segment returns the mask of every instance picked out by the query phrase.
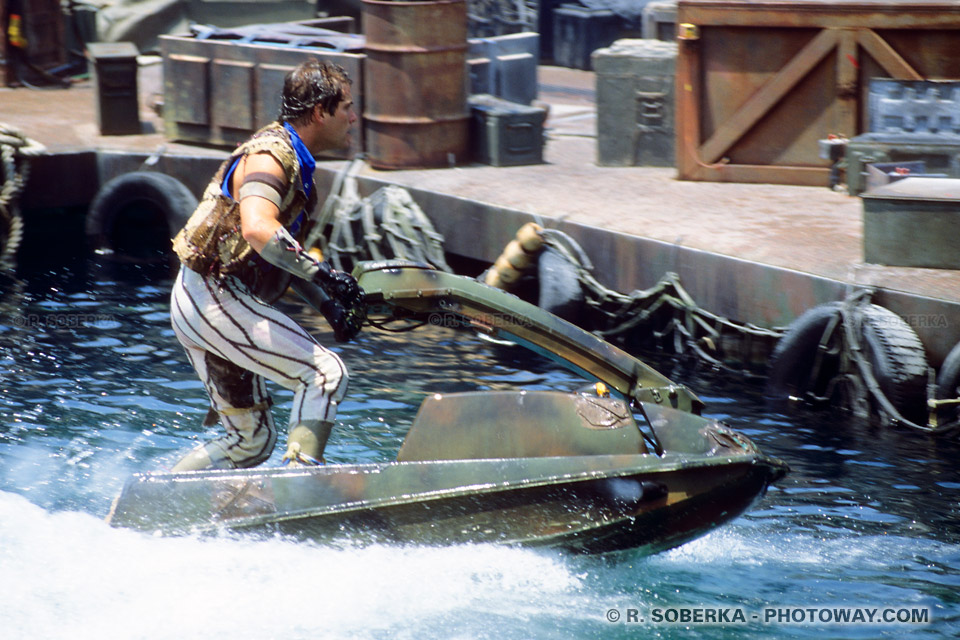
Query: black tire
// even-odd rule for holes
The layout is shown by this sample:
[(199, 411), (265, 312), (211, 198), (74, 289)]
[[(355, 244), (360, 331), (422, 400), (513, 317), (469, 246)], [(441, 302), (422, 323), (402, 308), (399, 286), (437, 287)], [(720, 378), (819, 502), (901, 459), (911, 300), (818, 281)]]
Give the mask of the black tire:
[[(960, 397), (960, 342), (951, 349), (937, 374), (935, 395), (936, 399), (954, 399)], [(960, 405), (947, 405), (937, 410), (937, 418), (939, 424), (960, 420)]]
[[(861, 346), (881, 391), (905, 418), (914, 422), (925, 422), (927, 365), (923, 346), (913, 329), (894, 313), (877, 305), (871, 304), (862, 307)], [(828, 325), (839, 318), (842, 303), (834, 302), (815, 307), (805, 312), (793, 322), (777, 344), (772, 355), (767, 390), (769, 397), (783, 400), (789, 396), (801, 397), (808, 391), (818, 396), (826, 395), (828, 382), (839, 372), (839, 358), (835, 351), (843, 337), (839, 323), (823, 355), (816, 379), (811, 379), (818, 346)]]
[[(819, 344), (829, 324), (839, 319), (841, 303), (832, 302), (809, 309), (792, 322), (775, 347), (770, 359), (770, 371), (767, 383), (767, 395), (774, 399), (786, 399), (791, 396), (800, 397), (809, 392), (822, 397), (826, 391), (826, 386), (839, 370), (839, 358), (829, 353), (823, 354), (816, 379), (810, 380)], [(838, 345), (841, 333), (838, 322), (828, 345), (828, 351), (833, 352)]]
[(926, 392), (928, 369), (924, 347), (914, 330), (896, 314), (883, 307), (871, 304), (862, 308), (864, 313), (861, 331), (862, 345), (871, 365), (875, 377), (885, 395), (905, 418), (915, 423), (926, 424), (927, 403)]
[(172, 177), (162, 173), (138, 171), (116, 176), (101, 187), (90, 206), (86, 221), (86, 234), (93, 250), (119, 259), (140, 262), (152, 262), (166, 260), (171, 254), (171, 240), (183, 227), (198, 205), (197, 199), (184, 184)]
[(579, 323), (585, 302), (585, 297), (579, 275), (579, 267), (575, 264), (562, 252), (549, 246), (544, 246), (538, 257), (537, 266), (537, 277), (539, 288), (537, 306), (563, 319), (578, 325)]

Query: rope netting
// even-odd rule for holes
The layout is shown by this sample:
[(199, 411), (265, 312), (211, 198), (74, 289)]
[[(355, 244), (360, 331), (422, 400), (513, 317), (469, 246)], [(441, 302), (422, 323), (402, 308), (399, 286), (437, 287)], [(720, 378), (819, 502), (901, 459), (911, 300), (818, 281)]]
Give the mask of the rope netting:
[[(894, 314), (871, 303), (872, 289), (859, 288), (852, 291), (839, 306), (839, 312), (825, 330), (809, 372), (811, 381), (822, 375), (824, 354), (829, 354), (832, 364), (824, 393), (804, 391), (799, 399), (815, 404), (832, 403), (863, 417), (875, 413), (883, 424), (896, 423), (926, 432), (952, 431), (960, 426), (960, 412), (945, 410), (960, 405), (955, 392), (946, 398), (936, 398), (933, 369), (927, 366), (919, 340), (905, 322)], [(580, 247), (566, 234), (547, 230), (544, 235), (544, 245), (562, 253), (575, 268), (584, 293), (588, 328), (609, 341), (625, 343), (627, 347), (652, 343), (671, 350), (677, 356), (693, 356), (719, 370), (733, 372), (748, 378), (762, 379), (768, 375), (770, 355), (790, 328), (765, 328), (749, 323), (741, 323), (703, 309), (683, 287), (677, 274), (668, 271), (653, 287), (624, 294), (604, 286), (592, 275), (592, 266)], [(889, 397), (878, 377), (880, 375), (923, 377), (927, 382), (923, 391), (925, 398), (911, 398), (912, 419)], [(888, 361), (888, 369), (879, 373), (871, 360), (882, 349)], [(884, 344), (867, 345), (863, 326), (870, 321), (874, 326), (874, 340)], [(927, 411), (926, 422), (915, 416)], [(895, 343), (916, 340), (914, 346)]]
[[(770, 356), (790, 327), (767, 328), (730, 319), (702, 308), (681, 284), (678, 274), (669, 272), (648, 289), (622, 293), (604, 286), (593, 274), (593, 266), (585, 251), (567, 234), (537, 225), (543, 246), (559, 253), (570, 266), (583, 294), (582, 326), (611, 342), (617, 342), (632, 351), (653, 345), (681, 357), (693, 357), (716, 369), (759, 380), (769, 375)], [(405, 189), (395, 185), (385, 186), (366, 197), (360, 197), (355, 172), (360, 163), (354, 162), (338, 175), (306, 247), (318, 247), (335, 268), (350, 271), (360, 260), (403, 259), (427, 263), (443, 271), (451, 271), (444, 258), (443, 237), (435, 231), (429, 219)], [(832, 402), (861, 415), (875, 410), (883, 423), (897, 423), (926, 431), (941, 431), (957, 426), (955, 420), (936, 422), (937, 407), (960, 401), (927, 399), (930, 416), (928, 423), (909, 419), (885, 392), (870, 359), (871, 350), (864, 343), (863, 323), (879, 323), (880, 341), (893, 339), (891, 320), (897, 316), (870, 303), (872, 290), (858, 289), (849, 295), (824, 334), (812, 359), (811, 379), (824, 375), (823, 356), (829, 352), (831, 367), (824, 392), (800, 391), (800, 399), (816, 404)], [(906, 354), (899, 363), (895, 347), (885, 346), (895, 366), (910, 366)], [(922, 344), (920, 358), (925, 376), (933, 374), (922, 359)], [(926, 389), (926, 398), (934, 398), (932, 385)], [(878, 321), (877, 311), (886, 313)]]
[(673, 352), (680, 356), (692, 354), (719, 369), (732, 370), (749, 377), (760, 377), (755, 370), (763, 363), (784, 330), (779, 328), (768, 329), (747, 323), (739, 323), (703, 309), (683, 287), (677, 274), (668, 271), (652, 288), (625, 293), (618, 292), (601, 284), (592, 273), (592, 267), (580, 247), (565, 234), (549, 231), (545, 237), (545, 244), (560, 252), (576, 267), (585, 298), (589, 328), (609, 341), (623, 341), (629, 343), (643, 343), (653, 340), (662, 345), (672, 346)]
[(430, 220), (405, 189), (396, 185), (388, 185), (379, 189), (369, 196), (360, 198), (355, 172), (361, 163), (355, 162), (347, 166), (335, 179), (331, 193), (322, 208), (315, 227), (304, 243), (308, 249), (317, 247), (336, 269), (350, 272), (359, 261), (370, 260), (401, 259), (426, 263), (446, 272), (452, 271), (445, 259), (442, 235), (435, 230)]

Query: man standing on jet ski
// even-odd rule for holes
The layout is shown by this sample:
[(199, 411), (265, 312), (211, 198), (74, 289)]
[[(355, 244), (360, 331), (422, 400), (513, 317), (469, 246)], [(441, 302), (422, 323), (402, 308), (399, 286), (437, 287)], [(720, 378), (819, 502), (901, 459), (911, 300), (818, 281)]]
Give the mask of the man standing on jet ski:
[(341, 67), (310, 59), (290, 72), (285, 78), (279, 119), (247, 139), (219, 168), (204, 193), (201, 203), (173, 243), (182, 265), (171, 296), (172, 326), (210, 397), (212, 407), (227, 433), (192, 450), (172, 470), (177, 471), (254, 467), (268, 459), (278, 438), (264, 381), (270, 380), (295, 392), (284, 461), (299, 464), (320, 464), (338, 406), (347, 391), (348, 373), (342, 360), (272, 304), (291, 286), (326, 316), (338, 341), (349, 341), (359, 332), (365, 318), (362, 290), (351, 275), (333, 270), (328, 263), (318, 261), (301, 247), (314, 222), (310, 217), (318, 201), (313, 175), (315, 153), (350, 147), (350, 128), (356, 120), (349, 77)]

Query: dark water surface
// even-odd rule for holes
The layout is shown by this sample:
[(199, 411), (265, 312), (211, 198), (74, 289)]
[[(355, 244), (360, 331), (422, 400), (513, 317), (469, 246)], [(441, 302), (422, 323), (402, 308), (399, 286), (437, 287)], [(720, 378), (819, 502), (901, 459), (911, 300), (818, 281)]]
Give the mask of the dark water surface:
[[(41, 268), (21, 270), (19, 282), (4, 282), (0, 305), (0, 627), (3, 638), (437, 638), (855, 638), (956, 637), (960, 627), (960, 476), (957, 443), (821, 412), (771, 413), (755, 387), (741, 379), (663, 360), (652, 364), (698, 391), (712, 414), (752, 437), (766, 452), (786, 459), (794, 470), (743, 518), (679, 549), (647, 558), (627, 551), (602, 557), (575, 556), (557, 551), (475, 546), (446, 547), (324, 546), (278, 538), (237, 537), (168, 539), (109, 528), (101, 519), (130, 473), (169, 467), (190, 447), (217, 432), (200, 426), (208, 402), (171, 330), (168, 315), (169, 272), (109, 267), (79, 258), (48, 272)], [(466, 332), (428, 326), (405, 335), (366, 331), (356, 343), (336, 347), (352, 372), (352, 383), (326, 454), (331, 462), (392, 460), (423, 396), (427, 393), (477, 389), (572, 389), (582, 381), (552, 364), (491, 346)], [(290, 307), (298, 319), (331, 345), (328, 327), (301, 307)], [(284, 425), (292, 395), (274, 387), (276, 422)], [(919, 613), (927, 622), (895, 622)], [(280, 445), (268, 465), (279, 464)]]

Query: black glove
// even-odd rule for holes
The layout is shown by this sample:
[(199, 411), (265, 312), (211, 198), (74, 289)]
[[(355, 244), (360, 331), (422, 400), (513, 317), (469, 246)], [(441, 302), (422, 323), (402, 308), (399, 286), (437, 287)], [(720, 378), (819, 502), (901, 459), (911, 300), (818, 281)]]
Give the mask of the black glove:
[(319, 286), (330, 296), (346, 306), (353, 304), (362, 298), (362, 292), (355, 278), (344, 272), (334, 270), (327, 262), (321, 262), (318, 270), (313, 277), (313, 282)]
[(353, 339), (361, 330), (366, 319), (366, 307), (362, 295), (358, 295), (354, 300), (344, 304), (337, 300), (329, 298), (321, 303), (320, 310), (332, 328), (337, 342), (347, 342)]

